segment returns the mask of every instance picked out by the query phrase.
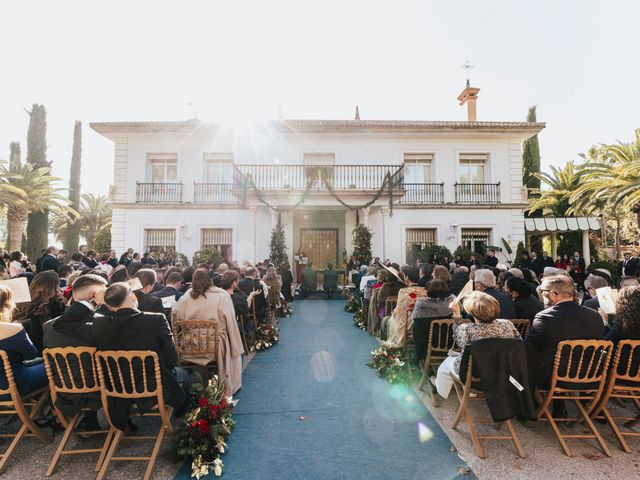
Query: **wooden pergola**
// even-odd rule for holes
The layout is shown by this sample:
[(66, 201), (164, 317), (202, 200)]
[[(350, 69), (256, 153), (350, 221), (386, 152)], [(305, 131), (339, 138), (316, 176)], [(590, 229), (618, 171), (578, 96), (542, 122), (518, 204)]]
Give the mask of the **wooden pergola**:
[(539, 218), (525, 218), (525, 229), (527, 245), (530, 245), (530, 237), (534, 235), (551, 235), (551, 255), (554, 260), (557, 258), (557, 234), (562, 233), (580, 231), (582, 232), (582, 254), (586, 265), (590, 265), (589, 234), (590, 231), (599, 231), (601, 228), (599, 217), (543, 217)]

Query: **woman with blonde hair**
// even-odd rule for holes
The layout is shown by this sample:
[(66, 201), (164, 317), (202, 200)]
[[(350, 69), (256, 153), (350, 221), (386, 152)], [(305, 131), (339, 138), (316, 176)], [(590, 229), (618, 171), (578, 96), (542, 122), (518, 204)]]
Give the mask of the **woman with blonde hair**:
[(172, 316), (174, 322), (184, 320), (207, 320), (215, 324), (218, 334), (217, 354), (201, 356), (183, 356), (182, 358), (194, 364), (204, 366), (216, 359), (218, 375), (225, 382), (226, 392), (230, 396), (242, 387), (242, 355), (244, 351), (241, 338), (236, 320), (235, 312), (231, 297), (228, 292), (214, 285), (208, 272), (198, 269), (193, 275), (191, 287), (178, 301), (174, 307)]
[[(48, 384), (44, 363), (40, 362), (31, 364), (24, 362), (34, 360), (38, 355), (38, 351), (27, 335), (23, 326), (19, 323), (12, 323), (12, 316), (15, 309), (12, 290), (5, 285), (0, 285), (0, 350), (4, 350), (7, 354), (18, 390), (22, 396), (44, 387)], [(0, 368), (0, 385), (7, 386), (4, 368)]]
[(461, 354), (468, 345), (477, 340), (485, 338), (521, 338), (519, 333), (511, 321), (496, 318), (500, 315), (500, 305), (496, 299), (489, 295), (475, 290), (463, 300), (463, 307), (472, 322), (462, 323), (460, 303), (454, 302), (450, 304), (454, 319), (453, 332), (455, 341), (461, 352), (454, 356), (450, 356), (445, 359), (438, 369), (436, 377), (431, 379), (441, 397), (447, 398), (453, 385), (451, 374), (458, 376), (460, 367)]

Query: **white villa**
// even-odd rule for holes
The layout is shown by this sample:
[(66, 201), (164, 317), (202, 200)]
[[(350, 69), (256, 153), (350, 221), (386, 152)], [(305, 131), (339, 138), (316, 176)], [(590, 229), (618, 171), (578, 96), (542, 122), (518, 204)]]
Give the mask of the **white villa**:
[(527, 204), (522, 182), (522, 142), (544, 129), (545, 123), (475, 121), (475, 105), (478, 88), (467, 87), (458, 99), (468, 105), (468, 121), (422, 121), (360, 120), (358, 113), (354, 120), (309, 120), (279, 119), (264, 123), (246, 125), (202, 122), (197, 120), (161, 122), (119, 122), (91, 123), (92, 128), (115, 143), (114, 183), (110, 194), (113, 208), (112, 245), (119, 253), (130, 247), (138, 251), (173, 249), (190, 257), (200, 249), (215, 247), (228, 259), (254, 262), (268, 258), (270, 233), (278, 221), (284, 224), (289, 257), (301, 248), (318, 267), (327, 261), (340, 263), (343, 251), (352, 252), (352, 231), (359, 221), (373, 229), (373, 255), (399, 262), (412, 261), (417, 251), (429, 244), (445, 245), (452, 251), (462, 244), (478, 251), (489, 245), (500, 245), (502, 237), (514, 247), (526, 238), (523, 210)]

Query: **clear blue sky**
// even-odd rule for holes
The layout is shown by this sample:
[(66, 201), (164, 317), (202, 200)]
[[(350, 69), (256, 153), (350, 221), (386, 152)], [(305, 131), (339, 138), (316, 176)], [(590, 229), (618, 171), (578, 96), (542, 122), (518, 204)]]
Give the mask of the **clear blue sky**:
[(118, 2), (5, 2), (1, 7), (2, 79), (0, 85), (0, 158), (8, 158), (9, 141), (20, 140), (26, 153), (27, 116), (23, 110), (35, 102), (44, 104), (49, 112), (48, 155), (58, 176), (68, 178), (74, 119), (84, 121), (83, 191), (106, 193), (112, 180), (112, 144), (88, 128), (89, 121), (142, 120), (178, 120), (193, 117), (193, 102), (201, 119), (275, 117), (280, 106), (285, 118), (352, 118), (357, 103), (363, 119), (411, 119), (442, 120), (465, 119), (465, 110), (455, 102), (466, 78), (460, 67), (468, 58), (476, 67), (471, 74), (472, 85), (480, 87), (478, 120), (524, 120), (529, 105), (538, 104), (538, 119), (548, 123), (540, 138), (544, 167), (563, 164), (595, 143), (630, 139), (634, 129), (640, 127), (638, 87), (640, 76), (638, 20), (640, 13), (639, 1), (412, 1), (233, 1), (216, 2)]

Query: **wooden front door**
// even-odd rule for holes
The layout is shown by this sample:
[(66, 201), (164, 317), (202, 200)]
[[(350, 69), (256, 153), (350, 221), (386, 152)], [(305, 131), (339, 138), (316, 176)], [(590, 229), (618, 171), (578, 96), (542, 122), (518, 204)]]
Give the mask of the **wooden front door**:
[(338, 257), (338, 229), (301, 229), (300, 232), (301, 235), (300, 244), (309, 261), (313, 262), (313, 268), (319, 270), (325, 269), (328, 262), (333, 264), (334, 268), (336, 268)]

